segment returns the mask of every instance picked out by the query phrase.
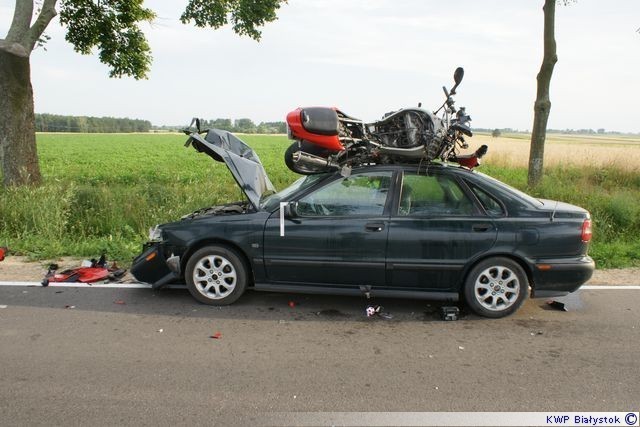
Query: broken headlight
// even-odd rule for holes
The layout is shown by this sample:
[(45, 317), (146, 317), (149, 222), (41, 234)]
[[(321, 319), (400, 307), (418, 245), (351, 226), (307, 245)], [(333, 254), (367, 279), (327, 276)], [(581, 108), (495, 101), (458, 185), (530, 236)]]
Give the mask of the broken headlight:
[(149, 241), (152, 242), (159, 242), (163, 240), (162, 231), (158, 226), (158, 225), (155, 226), (149, 229)]

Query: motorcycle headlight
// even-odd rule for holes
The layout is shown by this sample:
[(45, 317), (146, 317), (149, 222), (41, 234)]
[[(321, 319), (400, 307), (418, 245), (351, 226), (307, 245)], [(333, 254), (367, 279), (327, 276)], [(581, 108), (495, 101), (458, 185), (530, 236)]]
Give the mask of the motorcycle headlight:
[(158, 242), (163, 240), (162, 237), (162, 231), (157, 225), (149, 229), (149, 241), (154, 242)]

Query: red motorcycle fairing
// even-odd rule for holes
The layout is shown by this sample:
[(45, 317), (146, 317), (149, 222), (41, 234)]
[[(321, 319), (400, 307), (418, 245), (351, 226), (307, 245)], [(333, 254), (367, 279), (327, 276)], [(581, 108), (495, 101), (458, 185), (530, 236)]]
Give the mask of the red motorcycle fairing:
[[(291, 133), (292, 139), (306, 140), (324, 148), (334, 151), (341, 151), (345, 150), (339, 139), (338, 135), (324, 135), (308, 131), (305, 127), (303, 121), (304, 108), (298, 108), (287, 114), (286, 120)], [(338, 111), (334, 106), (330, 110)]]

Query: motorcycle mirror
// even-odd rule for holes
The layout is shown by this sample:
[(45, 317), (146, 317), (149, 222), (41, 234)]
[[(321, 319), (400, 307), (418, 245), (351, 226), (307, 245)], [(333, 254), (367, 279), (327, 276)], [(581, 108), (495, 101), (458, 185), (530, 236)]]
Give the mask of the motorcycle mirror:
[(201, 131), (201, 126), (200, 119), (198, 118), (195, 119), (196, 123), (196, 126), (198, 133)]
[(457, 87), (458, 84), (459, 85), (462, 80), (464, 76), (464, 69), (461, 67), (459, 67), (455, 70), (454, 75), (454, 81)]
[(461, 67), (459, 67), (455, 70), (454, 75), (454, 80), (455, 84), (452, 88), (450, 92), (451, 96), (452, 95), (456, 93), (456, 89), (461, 82), (463, 78), (464, 74), (464, 69)]

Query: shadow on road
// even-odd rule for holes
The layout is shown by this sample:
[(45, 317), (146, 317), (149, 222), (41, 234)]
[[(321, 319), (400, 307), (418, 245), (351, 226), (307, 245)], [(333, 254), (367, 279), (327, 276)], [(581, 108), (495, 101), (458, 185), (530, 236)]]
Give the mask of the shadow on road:
[[(444, 303), (435, 301), (382, 298), (372, 298), (368, 300), (364, 297), (346, 296), (311, 295), (247, 291), (234, 305), (218, 307), (203, 305), (194, 300), (186, 289), (100, 289), (98, 284), (91, 288), (27, 287), (5, 287), (0, 290), (0, 303), (15, 306), (85, 310), (101, 312), (117, 312), (133, 314), (147, 314), (194, 317), (241, 319), (280, 321), (363, 321), (396, 322), (405, 321), (440, 322), (440, 307), (444, 305), (460, 307), (460, 320), (485, 320), (470, 313), (462, 303)], [(365, 311), (368, 304), (382, 305), (384, 312), (392, 314), (393, 319), (384, 319), (379, 317), (367, 318)]]

